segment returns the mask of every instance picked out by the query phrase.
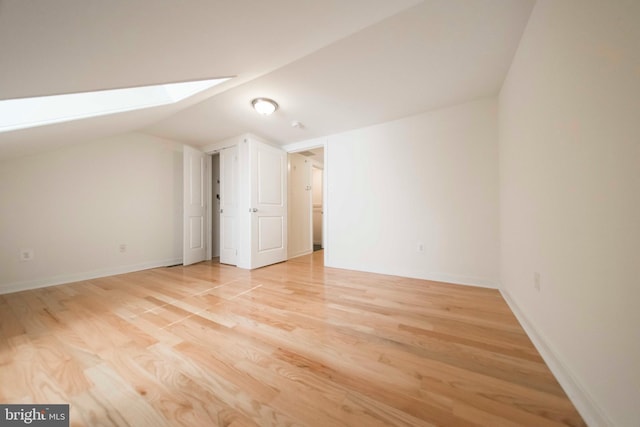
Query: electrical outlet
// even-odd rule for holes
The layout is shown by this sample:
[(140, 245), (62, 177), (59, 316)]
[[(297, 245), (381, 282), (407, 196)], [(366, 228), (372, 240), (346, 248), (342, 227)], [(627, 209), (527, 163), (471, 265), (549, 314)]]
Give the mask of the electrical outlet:
[(127, 245), (125, 244), (120, 244), (119, 249), (120, 252), (123, 253), (127, 251)]
[(541, 288), (541, 282), (540, 273), (536, 272), (534, 272), (534, 289), (539, 292), (540, 292)]
[(19, 255), (20, 261), (25, 262), (31, 261), (33, 260), (35, 255), (33, 249), (21, 249)]

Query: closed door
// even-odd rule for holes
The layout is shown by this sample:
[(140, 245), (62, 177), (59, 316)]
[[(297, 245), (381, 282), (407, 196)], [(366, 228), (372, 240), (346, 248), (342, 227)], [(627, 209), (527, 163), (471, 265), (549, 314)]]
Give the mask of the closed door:
[(206, 254), (205, 238), (206, 228), (205, 224), (206, 208), (206, 200), (205, 196), (206, 184), (206, 177), (205, 154), (191, 147), (184, 146), (183, 153), (183, 254), (183, 264), (188, 265), (205, 260)]
[(249, 154), (250, 164), (249, 168), (251, 193), (250, 205), (251, 225), (251, 269), (287, 260), (287, 216), (286, 155), (284, 151), (258, 141), (250, 140)]
[(238, 237), (238, 207), (239, 202), (238, 198), (238, 146), (223, 149), (220, 153), (220, 258), (220, 262), (225, 264), (236, 265), (237, 261)]

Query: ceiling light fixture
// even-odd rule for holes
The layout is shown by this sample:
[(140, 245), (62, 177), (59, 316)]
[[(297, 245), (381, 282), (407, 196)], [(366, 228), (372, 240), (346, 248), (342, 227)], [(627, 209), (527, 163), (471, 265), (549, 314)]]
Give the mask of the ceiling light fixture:
[(253, 99), (251, 103), (254, 109), (259, 113), (263, 115), (270, 115), (278, 109), (278, 104), (274, 101), (268, 98), (257, 98)]

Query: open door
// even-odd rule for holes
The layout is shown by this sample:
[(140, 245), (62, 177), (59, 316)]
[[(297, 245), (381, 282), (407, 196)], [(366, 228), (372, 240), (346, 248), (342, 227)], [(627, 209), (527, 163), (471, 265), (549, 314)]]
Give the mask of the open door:
[(239, 240), (238, 231), (239, 197), (238, 193), (239, 189), (238, 174), (239, 174), (238, 149), (237, 145), (220, 151), (220, 246), (220, 263), (233, 265), (237, 265), (238, 244)]
[(184, 185), (183, 200), (183, 264), (188, 265), (199, 262), (204, 260), (206, 256), (206, 249), (205, 244), (206, 234), (206, 198), (205, 194), (206, 186), (206, 171), (205, 154), (189, 146), (184, 146), (183, 155), (183, 181)]
[(250, 139), (249, 154), (249, 168), (251, 195), (249, 211), (251, 218), (251, 268), (257, 268), (287, 260), (287, 156), (284, 151), (261, 142)]
[(324, 249), (323, 210), (323, 169), (313, 166), (312, 169), (312, 214), (313, 241), (314, 249), (318, 246)]
[(311, 196), (312, 180), (312, 175), (311, 161), (304, 156), (298, 153), (288, 154), (288, 201), (288, 259), (311, 253), (313, 249), (313, 230), (311, 222), (312, 216), (312, 200)]

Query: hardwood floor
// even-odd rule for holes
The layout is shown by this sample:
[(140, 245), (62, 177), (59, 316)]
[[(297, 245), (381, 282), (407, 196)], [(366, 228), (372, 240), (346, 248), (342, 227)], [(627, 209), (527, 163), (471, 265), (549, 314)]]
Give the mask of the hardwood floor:
[(189, 266), (156, 269), (0, 296), (0, 403), (70, 403), (72, 426), (251, 426), (255, 425), (362, 426), (394, 425), (407, 426), (574, 426), (585, 425), (497, 291), (493, 290), (327, 268), (322, 266), (323, 251), (251, 272), (210, 262)]

